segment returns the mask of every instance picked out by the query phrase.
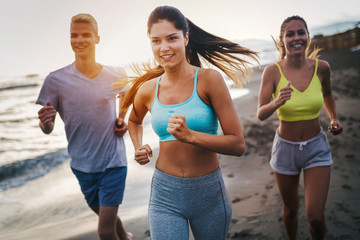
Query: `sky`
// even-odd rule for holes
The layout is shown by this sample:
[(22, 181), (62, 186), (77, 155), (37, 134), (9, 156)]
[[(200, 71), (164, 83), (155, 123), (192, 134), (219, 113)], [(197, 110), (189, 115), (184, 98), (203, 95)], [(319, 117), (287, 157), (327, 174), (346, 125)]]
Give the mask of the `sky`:
[(197, 25), (209, 32), (228, 39), (241, 41), (247, 39), (258, 39), (271, 40), (271, 36), (278, 36), (281, 23), (286, 17), (297, 14), (303, 17), (307, 21), (309, 29), (341, 21), (360, 21), (360, 0), (342, 0), (341, 4), (334, 0), (222, 0), (0, 0), (0, 28), (2, 32), (0, 39), (0, 79), (16, 76), (24, 76), (30, 74), (46, 75), (50, 72), (72, 63), (74, 59), (74, 55), (71, 49), (69, 33), (71, 17), (79, 13), (89, 13), (94, 16), (98, 23), (101, 40), (97, 47), (96, 60), (103, 64), (115, 66), (127, 66), (133, 63), (142, 63), (153, 59), (147, 33), (146, 25), (148, 16), (155, 7), (163, 5), (169, 5), (177, 7), (183, 14)]

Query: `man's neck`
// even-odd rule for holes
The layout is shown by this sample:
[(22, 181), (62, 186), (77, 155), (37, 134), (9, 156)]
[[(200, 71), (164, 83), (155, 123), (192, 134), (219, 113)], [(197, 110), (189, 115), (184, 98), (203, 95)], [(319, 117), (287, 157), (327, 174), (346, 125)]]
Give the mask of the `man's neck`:
[(95, 58), (88, 58), (84, 59), (80, 58), (76, 58), (75, 61), (75, 66), (79, 72), (80, 72), (87, 77), (91, 79), (93, 79), (101, 72), (102, 68), (102, 67), (100, 64), (96, 63)]

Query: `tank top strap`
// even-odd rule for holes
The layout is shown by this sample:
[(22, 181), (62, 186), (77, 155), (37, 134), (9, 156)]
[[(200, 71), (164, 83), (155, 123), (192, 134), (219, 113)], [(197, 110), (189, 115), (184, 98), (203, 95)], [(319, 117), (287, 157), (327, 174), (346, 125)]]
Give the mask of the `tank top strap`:
[(161, 75), (157, 80), (156, 87), (155, 96), (155, 100), (158, 101), (158, 92), (159, 82), (161, 78)]
[(283, 76), (284, 78), (284, 76), (281, 69), (280, 65), (277, 63), (274, 64), (278, 67), (278, 68), (282, 78)]
[[(201, 67), (197, 67), (196, 72), (195, 70), (194, 82), (194, 86), (193, 93), (197, 93), (197, 82), (198, 72), (200, 68)], [(158, 94), (159, 82), (161, 79), (161, 75), (157, 80), (156, 86), (155, 97), (157, 100), (158, 98)]]
[(317, 74), (318, 64), (318, 60), (316, 57), (315, 62), (314, 76), (318, 75)]
[(194, 93), (197, 93), (197, 82), (198, 72), (200, 68), (201, 67), (197, 67), (194, 78), (194, 83), (193, 94), (191, 95), (194, 95)]

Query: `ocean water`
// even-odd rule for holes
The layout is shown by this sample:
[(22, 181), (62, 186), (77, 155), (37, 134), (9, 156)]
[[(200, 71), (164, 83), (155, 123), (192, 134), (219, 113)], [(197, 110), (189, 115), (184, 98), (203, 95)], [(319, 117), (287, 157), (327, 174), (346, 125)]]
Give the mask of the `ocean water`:
[(67, 159), (66, 144), (66, 139), (63, 133), (63, 125), (61, 120), (56, 121), (56, 125), (51, 137), (44, 135), (38, 126), (37, 112), (40, 108), (35, 103), (39, 91), (44, 78), (39, 76), (30, 76), (28, 77), (20, 77), (13, 79), (0, 79), (0, 191), (13, 187), (20, 186), (29, 181), (45, 174), (62, 162)]
[[(22, 186), (28, 182), (46, 174), (63, 162), (68, 161), (67, 144), (63, 123), (59, 115), (56, 116), (55, 126), (53, 132), (49, 135), (43, 134), (38, 125), (39, 121), (37, 113), (41, 106), (35, 104), (45, 76), (34, 76), (20, 77), (12, 79), (0, 79), (0, 192), (10, 188), (18, 187)], [(150, 125), (150, 115), (148, 114), (144, 121), (144, 138), (155, 148), (158, 143), (158, 138), (154, 133)], [(224, 78), (227, 84), (233, 99), (240, 97), (248, 93), (249, 89), (241, 89), (233, 86), (231, 80)], [(133, 150), (130, 138), (126, 133), (125, 138), (127, 149), (127, 155), (128, 159), (133, 159)]]
[[(66, 148), (67, 144), (62, 120), (57, 115), (54, 131), (49, 135), (43, 134), (38, 126), (37, 112), (41, 107), (35, 103), (45, 76), (36, 75), (18, 76), (10, 78), (0, 76), (0, 192), (10, 188), (21, 186), (30, 181), (46, 174), (60, 164), (68, 160)], [(260, 62), (263, 65), (273, 62), (277, 59), (278, 54), (274, 47), (272, 40), (247, 39), (238, 42), (242, 45), (251, 49), (259, 52)], [(346, 21), (317, 27), (310, 29), (311, 35), (321, 34), (326, 35), (333, 34), (350, 29), (359, 24), (359, 21)], [(153, 132), (150, 125), (150, 115), (145, 120), (145, 139), (148, 138), (150, 142), (156, 146), (157, 142), (157, 137)], [(240, 97), (248, 93), (248, 89), (240, 89), (233, 86), (231, 81), (225, 77), (225, 80), (228, 86), (233, 99)], [(127, 134), (124, 140), (131, 144), (127, 144), (127, 151), (128, 159), (132, 158), (133, 151), (130, 139)]]
[[(62, 121), (58, 115), (54, 130), (50, 135), (44, 135), (38, 126), (37, 110), (41, 109), (39, 105), (34, 105), (45, 76), (30, 75), (7, 78), (0, 76), (0, 213), (0, 239), (38, 239), (40, 233), (43, 239), (54, 239), (53, 236), (44, 236), (50, 227), (63, 232), (64, 221), (67, 228), (72, 225), (81, 230), (81, 222), (95, 217), (85, 204), (75, 178), (68, 168), (68, 157), (66, 148), (67, 144)], [(153, 170), (153, 166), (147, 167), (140, 166), (132, 161), (134, 152), (128, 133), (125, 137), (130, 173), (127, 180), (127, 193), (124, 200), (128, 207), (120, 209), (125, 219), (146, 214), (150, 180)], [(247, 40), (249, 41), (240, 41), (243, 45), (260, 53), (260, 64), (267, 64), (275, 61), (277, 54), (271, 41)], [(150, 125), (150, 114), (144, 119), (144, 143), (148, 143), (154, 150), (158, 145), (158, 138), (153, 131)], [(225, 78), (233, 99), (241, 97), (248, 93), (249, 89), (240, 89), (233, 86), (231, 81)], [(47, 207), (55, 202), (55, 207)]]
[[(57, 115), (53, 132), (49, 135), (43, 134), (38, 125), (39, 121), (37, 113), (42, 106), (34, 104), (37, 98), (44, 80), (46, 76), (31, 75), (11, 78), (0, 77), (0, 213), (0, 239), (65, 239), (73, 234), (85, 233), (96, 229), (97, 217), (87, 208), (76, 179), (71, 172), (69, 166), (69, 158), (67, 152), (67, 143), (63, 123), (59, 115)], [(134, 151), (128, 132), (124, 137), (128, 162), (128, 172), (124, 203), (119, 210), (123, 221), (132, 221), (139, 217), (146, 217), (151, 178), (154, 168), (155, 159), (145, 166), (141, 166), (133, 160)], [(151, 117), (149, 113), (144, 120), (144, 133), (143, 142), (150, 145), (153, 150), (158, 148), (159, 141), (151, 126)], [(239, 98), (249, 93), (249, 89), (235, 87), (230, 79), (224, 78), (233, 99)], [(70, 231), (63, 231), (64, 227)]]

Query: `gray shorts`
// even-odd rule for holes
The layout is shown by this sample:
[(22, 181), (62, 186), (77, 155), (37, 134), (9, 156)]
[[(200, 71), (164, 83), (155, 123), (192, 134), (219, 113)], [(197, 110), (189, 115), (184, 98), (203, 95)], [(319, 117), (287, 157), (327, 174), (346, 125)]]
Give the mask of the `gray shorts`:
[(313, 138), (306, 141), (296, 142), (289, 141), (284, 139), (280, 137), (277, 129), (272, 148), (272, 154), (270, 164), (273, 170), (278, 173), (286, 175), (298, 175), (301, 173), (301, 169), (305, 170), (310, 168), (322, 166), (329, 166), (333, 163), (329, 144), (325, 132), (321, 129), (318, 135)]
[(190, 178), (183, 178), (170, 175), (156, 168), (153, 176), (149, 206), (149, 219), (150, 233), (153, 240), (184, 240), (189, 239), (189, 225), (196, 240), (226, 240), (232, 212), (230, 199), (225, 187), (220, 168), (211, 174), (200, 177)]

